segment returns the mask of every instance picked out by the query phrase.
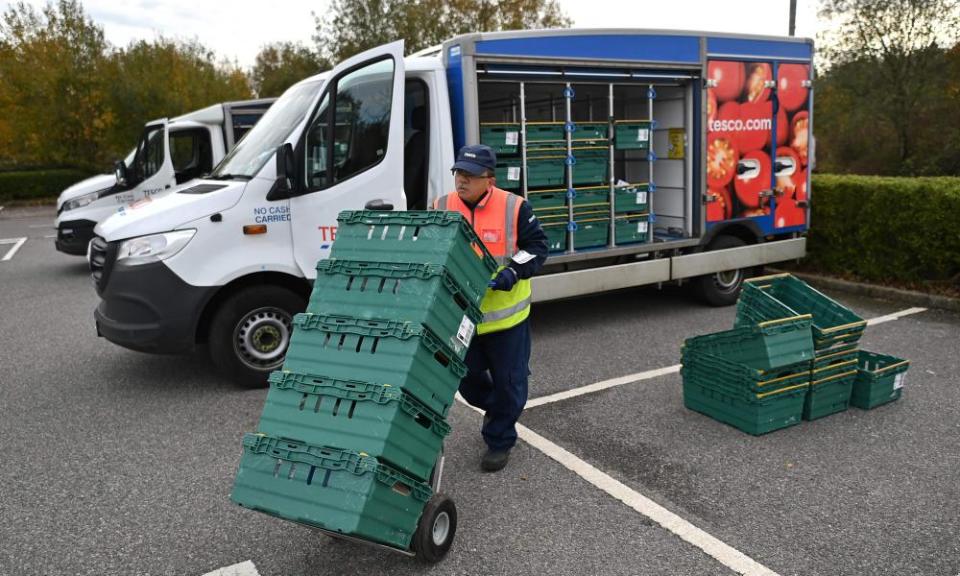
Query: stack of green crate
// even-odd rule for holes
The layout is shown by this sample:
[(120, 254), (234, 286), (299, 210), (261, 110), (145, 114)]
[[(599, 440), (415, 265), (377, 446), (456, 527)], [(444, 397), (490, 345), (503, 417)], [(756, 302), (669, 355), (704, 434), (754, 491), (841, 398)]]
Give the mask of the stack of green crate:
[[(787, 273), (747, 280), (737, 303), (735, 330), (688, 339), (683, 349), (684, 402), (686, 406), (753, 434), (760, 434), (804, 420), (813, 420), (846, 410), (850, 405), (868, 409), (899, 399), (909, 362), (897, 357), (864, 351), (857, 348), (867, 323), (850, 310)], [(806, 323), (804, 358), (799, 357), (800, 325)]]
[(480, 316), (479, 303), (497, 266), (461, 214), (453, 212), (342, 212), (331, 258), (317, 264), (317, 278), (306, 312), (294, 317), (294, 331), (282, 370), (270, 375), (270, 388), (256, 434), (245, 435), (243, 453), (232, 496), (237, 504), (290, 520), (407, 550), (424, 507), (432, 495), (429, 481), (449, 427), (446, 417), (466, 368), (463, 361)]
[(736, 325), (800, 313), (812, 315), (814, 344), (816, 357), (811, 365), (812, 379), (804, 410), (804, 419), (812, 420), (846, 410), (849, 405), (852, 387), (857, 375), (856, 360), (857, 345), (863, 334), (866, 322), (850, 310), (790, 274), (779, 274), (746, 280), (738, 303)]
[[(519, 123), (485, 122), (480, 124), (480, 143), (490, 146), (499, 155), (495, 174), (499, 188), (516, 192), (520, 191), (523, 165), (521, 146), (526, 152), (527, 185), (529, 190), (543, 190), (567, 185), (566, 178), (567, 149), (566, 144), (566, 124), (562, 122), (528, 122), (525, 127), (525, 141)], [(574, 124), (571, 135), (572, 153), (575, 161), (572, 186), (586, 186), (605, 183), (608, 178), (609, 159), (608, 136), (609, 125), (605, 122)]]
[[(610, 187), (606, 185), (577, 187), (573, 202), (574, 220), (577, 224), (575, 236), (575, 248), (580, 249), (608, 245), (610, 230)], [(619, 245), (648, 242), (649, 237), (649, 205), (648, 186), (644, 184), (628, 184), (614, 187), (614, 241)], [(527, 198), (547, 234), (551, 251), (561, 251), (566, 249), (567, 224), (569, 220), (567, 190), (559, 188), (529, 191)]]
[(798, 316), (687, 339), (682, 352), (683, 393), (685, 406), (751, 434), (758, 435), (796, 424), (801, 420), (805, 396), (810, 382), (809, 364), (813, 355), (809, 316)]

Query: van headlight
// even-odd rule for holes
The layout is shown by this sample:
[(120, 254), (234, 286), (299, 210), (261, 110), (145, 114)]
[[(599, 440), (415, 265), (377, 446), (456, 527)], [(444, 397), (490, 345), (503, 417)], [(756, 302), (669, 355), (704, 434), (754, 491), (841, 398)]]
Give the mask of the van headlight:
[(117, 263), (132, 266), (160, 261), (171, 257), (178, 253), (194, 237), (196, 229), (188, 229), (134, 238), (121, 243), (118, 250)]
[(66, 201), (63, 206), (63, 211), (68, 211), (83, 207), (93, 202), (99, 198), (100, 191), (96, 191), (94, 192), (88, 193), (73, 199)]

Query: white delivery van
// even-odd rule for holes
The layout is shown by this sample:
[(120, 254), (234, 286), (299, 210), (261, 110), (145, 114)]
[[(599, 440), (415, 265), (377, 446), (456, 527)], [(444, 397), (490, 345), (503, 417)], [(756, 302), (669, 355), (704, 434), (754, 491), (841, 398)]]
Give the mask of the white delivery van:
[(139, 145), (116, 164), (114, 174), (96, 175), (70, 186), (61, 193), (57, 201), (56, 235), (55, 246), (58, 251), (73, 255), (85, 255), (96, 224), (111, 215), (124, 205), (167, 192), (175, 185), (209, 173), (224, 156), (259, 120), (276, 98), (216, 104), (169, 120), (164, 119), (146, 123)]
[(812, 122), (810, 80), (813, 43), (803, 39), (633, 30), (560, 30), (474, 34), (453, 38), (440, 47), (404, 58), (399, 41), (365, 52), (290, 88), (211, 174), (152, 202), (126, 206), (97, 226), (88, 257), (100, 303), (94, 313), (98, 334), (121, 346), (146, 352), (183, 353), (205, 345), (218, 368), (243, 386), (265, 385), (267, 373), (281, 365), (290, 338), (292, 316), (305, 308), (317, 261), (328, 257), (336, 234), (338, 212), (349, 210), (424, 210), (433, 199), (453, 189), (451, 168), (457, 146), (485, 141), (498, 149), (497, 184), (527, 198), (548, 233), (552, 255), (533, 283), (534, 302), (650, 284), (693, 280), (713, 305), (734, 303), (746, 272), (755, 266), (803, 257), (808, 218), (807, 149)]

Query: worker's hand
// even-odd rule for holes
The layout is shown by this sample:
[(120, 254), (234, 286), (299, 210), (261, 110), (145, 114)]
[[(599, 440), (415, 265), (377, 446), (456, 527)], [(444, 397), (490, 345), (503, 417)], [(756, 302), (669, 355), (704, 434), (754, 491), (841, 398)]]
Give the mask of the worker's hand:
[(518, 279), (516, 273), (513, 269), (508, 267), (500, 271), (495, 278), (490, 281), (488, 285), (492, 290), (510, 291), (516, 283)]

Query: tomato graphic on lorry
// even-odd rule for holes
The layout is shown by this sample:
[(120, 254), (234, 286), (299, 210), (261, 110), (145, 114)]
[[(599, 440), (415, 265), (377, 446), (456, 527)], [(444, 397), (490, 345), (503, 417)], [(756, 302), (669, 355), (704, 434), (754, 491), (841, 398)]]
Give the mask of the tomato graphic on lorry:
[(728, 185), (735, 174), (737, 162), (739, 157), (736, 146), (732, 138), (723, 134), (712, 134), (708, 136), (707, 153), (707, 178), (709, 186), (720, 189)]
[(715, 61), (708, 62), (708, 80), (711, 84), (715, 84), (714, 88), (716, 99), (720, 102), (724, 102), (736, 99), (740, 96), (743, 91), (744, 77), (744, 65), (742, 62), (726, 61)]
[(763, 102), (768, 100), (770, 92), (767, 82), (773, 82), (772, 67), (767, 63), (758, 62), (748, 64), (746, 71), (747, 76), (746, 85), (746, 98), (748, 102)]
[(738, 164), (738, 173), (734, 181), (734, 185), (737, 197), (744, 206), (750, 208), (760, 208), (762, 199), (760, 193), (770, 189), (771, 175), (771, 163), (770, 158), (764, 151), (754, 150), (743, 155)]
[(704, 206), (707, 221), (712, 223), (733, 218), (766, 217), (770, 219), (765, 225), (779, 227), (803, 225), (806, 221), (808, 144), (810, 127), (809, 65), (768, 61), (746, 61), (713, 60), (708, 63), (707, 104), (707, 200)]

